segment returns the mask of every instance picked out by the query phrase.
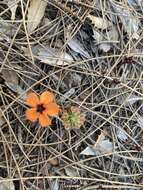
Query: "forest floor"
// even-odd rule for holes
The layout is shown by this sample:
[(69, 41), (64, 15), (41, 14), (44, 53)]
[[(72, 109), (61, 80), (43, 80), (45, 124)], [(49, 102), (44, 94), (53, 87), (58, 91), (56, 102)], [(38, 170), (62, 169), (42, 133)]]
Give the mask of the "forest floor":
[[(143, 189), (143, 2), (139, 0), (110, 0), (106, 1), (84, 0), (0, 0), (0, 7), (0, 190), (80, 190), (113, 189), (134, 190)], [(45, 121), (38, 116), (25, 114), (31, 104), (37, 106), (34, 97), (41, 97), (44, 92), (49, 93), (48, 97), (52, 96), (52, 104), (48, 107), (49, 115), (44, 115)], [(30, 104), (26, 104), (30, 92), (33, 97)], [(36, 113), (44, 114), (41, 106)], [(50, 99), (44, 97), (44, 105)], [(50, 125), (44, 126), (48, 118)], [(58, 105), (61, 112), (55, 111)]]

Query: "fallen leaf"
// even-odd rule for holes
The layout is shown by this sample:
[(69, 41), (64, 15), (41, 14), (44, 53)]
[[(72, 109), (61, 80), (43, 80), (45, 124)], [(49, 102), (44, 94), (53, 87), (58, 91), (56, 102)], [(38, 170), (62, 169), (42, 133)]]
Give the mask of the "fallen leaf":
[(65, 52), (59, 52), (57, 49), (51, 48), (47, 49), (48, 50), (44, 49), (40, 51), (39, 52), (37, 58), (41, 60), (41, 62), (53, 65), (58, 65), (65, 66), (70, 64), (73, 62), (73, 58), (67, 53)]
[(21, 100), (25, 100), (26, 98), (26, 94), (25, 92), (19, 85), (17, 72), (15, 70), (3, 69), (2, 72), (2, 76), (5, 81), (5, 83), (9, 89), (10, 89), (14, 92), (21, 96), (21, 98), (20, 96)]
[(126, 131), (122, 130), (118, 129), (117, 134), (118, 139), (124, 142), (128, 139), (128, 137), (125, 132)]
[(15, 30), (14, 26), (4, 20), (0, 17), (0, 40), (7, 39), (5, 40), (10, 41), (10, 37), (12, 37), (14, 35), (15, 31)]
[(103, 32), (102, 33), (97, 31), (99, 29), (94, 28), (93, 31), (93, 38), (95, 39), (96, 45), (95, 43), (97, 49), (97, 44), (99, 48), (100, 49), (104, 51), (104, 52), (108, 52), (113, 46), (113, 44), (115, 44), (119, 43), (119, 35), (117, 30), (116, 27), (112, 26), (114, 27), (109, 27), (111, 28), (107, 31)]
[(25, 91), (18, 85), (14, 84), (10, 82), (5, 82), (5, 83), (8, 87), (10, 89), (14, 92), (18, 94), (20, 97), (20, 98), (22, 101), (25, 100), (27, 96)]
[(94, 149), (92, 148), (94, 147), (87, 147), (79, 154), (84, 155), (89, 155), (93, 156), (97, 154), (96, 153)]
[(97, 144), (101, 144), (99, 143), (105, 139), (105, 136), (103, 132), (101, 132), (101, 133), (98, 137), (96, 143), (92, 146), (95, 147), (99, 145)]
[(131, 105), (135, 103), (140, 100), (143, 100), (143, 97), (142, 96), (132, 95), (125, 101)]
[(48, 164), (49, 163), (53, 166), (59, 165), (58, 164), (58, 159), (56, 158), (51, 158), (48, 160)]
[(66, 52), (62, 52), (57, 48), (51, 48), (47, 46), (43, 48), (43, 47), (37, 45), (37, 46), (32, 47), (32, 51), (34, 56), (42, 62), (45, 63), (52, 65), (58, 65), (65, 66), (70, 64), (74, 61), (71, 55)]
[(2, 71), (2, 75), (5, 81), (9, 83), (11, 83), (17, 85), (18, 85), (18, 76), (16, 72), (17, 71), (7, 69), (3, 69)]
[(7, 4), (11, 12), (11, 20), (15, 20), (15, 16), (18, 5), (17, 4), (17, 0), (8, 0)]
[(114, 26), (113, 26), (109, 29), (111, 30), (106, 31), (105, 38), (107, 40), (111, 42), (112, 43), (119, 43), (119, 34), (117, 28)]
[(90, 14), (86, 17), (89, 18), (94, 26), (95, 27), (99, 29), (103, 29), (103, 30), (108, 28), (108, 27), (112, 26), (112, 23), (105, 18), (98, 17)]
[(138, 125), (143, 129), (143, 117), (139, 116), (138, 115), (137, 121)]
[(59, 190), (59, 184), (58, 180), (54, 180), (52, 183), (51, 187), (52, 186), (51, 190), (52, 189), (53, 190)]
[(78, 171), (72, 167), (66, 167), (65, 170), (66, 175), (71, 177), (75, 177), (79, 176)]
[(124, 28), (127, 32), (129, 36), (130, 38), (130, 36), (134, 39), (138, 39), (139, 37), (139, 36), (138, 32), (140, 23), (139, 18), (133, 15), (132, 11), (131, 11), (128, 9), (124, 7), (126, 6), (122, 6), (116, 3), (112, 3), (113, 8), (114, 12), (114, 13), (118, 15), (124, 27)]
[(4, 182), (0, 182), (0, 190), (15, 190), (15, 187), (13, 182), (11, 181), (6, 181)]
[(31, 0), (30, 3), (30, 7), (28, 8), (28, 12), (27, 19), (28, 17), (27, 24), (27, 30), (29, 34), (33, 32), (36, 29), (44, 15), (46, 6), (47, 6), (47, 1), (45, 0)]
[(85, 155), (98, 155), (110, 153), (113, 151), (113, 143), (108, 140), (110, 139), (105, 139), (105, 136), (103, 132), (99, 135), (99, 136), (96, 142), (93, 146), (89, 147), (85, 147), (87, 148), (83, 150), (80, 154)]
[(107, 43), (103, 43), (99, 45), (99, 49), (105, 51), (103, 52), (108, 52), (111, 48), (112, 47), (111, 44)]
[(82, 43), (74, 36), (71, 40), (67, 43), (70, 48), (74, 51), (82, 55), (87, 58), (91, 57), (90, 56), (89, 54), (85, 49)]
[(93, 29), (93, 38), (97, 41), (95, 42), (100, 43), (102, 41), (103, 41), (104, 38), (103, 37), (102, 33), (99, 32)]
[(113, 143), (109, 141), (109, 139), (105, 140), (104, 140), (99, 143), (98, 146), (97, 145), (94, 149), (96, 150), (96, 153), (97, 155), (111, 153), (113, 150)]

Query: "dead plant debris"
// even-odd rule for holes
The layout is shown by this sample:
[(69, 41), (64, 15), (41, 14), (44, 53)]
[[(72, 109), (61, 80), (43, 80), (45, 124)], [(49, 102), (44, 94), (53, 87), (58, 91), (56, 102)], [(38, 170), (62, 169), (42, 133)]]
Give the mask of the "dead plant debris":
[(143, 73), (143, 42), (142, 37), (143, 29), (143, 0), (110, 0), (106, 1), (84, 0), (0, 0), (0, 7), (0, 129), (0, 189), (15, 190), (62, 190), (75, 189), (79, 190), (100, 189), (130, 189), (139, 190), (143, 189)]

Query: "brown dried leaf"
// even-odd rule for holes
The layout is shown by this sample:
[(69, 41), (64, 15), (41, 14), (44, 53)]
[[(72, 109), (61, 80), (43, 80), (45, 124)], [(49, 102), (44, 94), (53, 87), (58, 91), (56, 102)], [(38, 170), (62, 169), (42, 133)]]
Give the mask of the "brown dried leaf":
[(27, 26), (27, 30), (29, 34), (34, 31), (39, 24), (41, 20), (44, 15), (46, 6), (47, 6), (47, 1), (43, 0), (31, 0), (30, 2), (30, 6), (28, 10), (28, 16), (27, 14), (28, 19)]
[(93, 25), (99, 29), (103, 29), (103, 30), (108, 28), (108, 27), (112, 26), (112, 23), (106, 19), (104, 18), (98, 17), (90, 14), (86, 17), (90, 19)]
[(16, 0), (8, 0), (7, 4), (11, 12), (11, 20), (15, 20), (15, 16), (17, 7), (18, 7), (17, 2)]
[(54, 159), (50, 158), (50, 160), (48, 160), (49, 163), (53, 166), (54, 166), (58, 165), (58, 159), (56, 158), (52, 158)]
[(11, 83), (17, 85), (18, 85), (18, 77), (16, 71), (7, 69), (3, 69), (2, 71), (2, 75), (5, 80), (7, 83)]

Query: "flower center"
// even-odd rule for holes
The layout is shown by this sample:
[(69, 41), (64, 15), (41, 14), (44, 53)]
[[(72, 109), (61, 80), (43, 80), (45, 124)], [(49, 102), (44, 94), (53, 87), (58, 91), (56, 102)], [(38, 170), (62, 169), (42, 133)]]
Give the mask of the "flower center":
[(71, 126), (74, 127), (80, 120), (80, 115), (77, 113), (72, 112), (72, 113), (69, 114), (68, 119)]
[(37, 110), (36, 111), (40, 113), (42, 113), (45, 109), (46, 108), (42, 105), (44, 104), (38, 104), (37, 106)]

